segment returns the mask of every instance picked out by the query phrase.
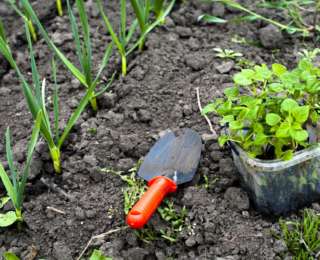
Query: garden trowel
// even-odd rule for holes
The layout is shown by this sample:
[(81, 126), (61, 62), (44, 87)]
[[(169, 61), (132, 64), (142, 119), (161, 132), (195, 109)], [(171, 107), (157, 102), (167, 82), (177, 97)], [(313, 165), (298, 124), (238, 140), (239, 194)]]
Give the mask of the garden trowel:
[(181, 135), (177, 136), (171, 131), (166, 134), (156, 142), (145, 158), (138, 172), (139, 176), (147, 181), (149, 187), (148, 189), (130, 211), (127, 217), (127, 224), (132, 228), (137, 229), (141, 228), (146, 224), (167, 194), (176, 191), (178, 185), (186, 182), (191, 181), (197, 169), (201, 154), (202, 144), (200, 136), (194, 131), (190, 129), (185, 129)]

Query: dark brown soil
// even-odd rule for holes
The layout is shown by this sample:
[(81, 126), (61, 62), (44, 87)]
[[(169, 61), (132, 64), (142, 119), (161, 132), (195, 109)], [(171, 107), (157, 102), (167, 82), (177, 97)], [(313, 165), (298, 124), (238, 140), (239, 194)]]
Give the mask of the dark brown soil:
[[(271, 64), (278, 61), (291, 67), (295, 64), (297, 51), (310, 43), (286, 36), (281, 41), (280, 49), (273, 50), (250, 44), (240, 44), (230, 40), (236, 36), (246, 38), (248, 42), (259, 42), (259, 29), (267, 25), (260, 23), (248, 24), (204, 25), (196, 21), (199, 15), (213, 10), (211, 6), (193, 0), (182, 4), (178, 4), (164, 26), (151, 33), (148, 38), (146, 50), (130, 59), (128, 77), (115, 80), (110, 91), (99, 98), (99, 112), (95, 115), (88, 108), (76, 125), (63, 150), (63, 174), (59, 176), (54, 175), (46, 146), (42, 140), (37, 148), (27, 191), (24, 215), (27, 224), (21, 231), (14, 227), (0, 230), (0, 254), (7, 250), (15, 252), (23, 259), (76, 259), (91, 237), (125, 225), (122, 189), (125, 185), (118, 176), (101, 172), (100, 168), (110, 168), (127, 172), (146, 154), (161, 132), (167, 129), (178, 130), (188, 126), (203, 135), (209, 133), (208, 127), (197, 106), (196, 87), (200, 89), (201, 100), (203, 104), (222, 95), (224, 88), (232, 84), (232, 76), (239, 68), (236, 62), (216, 58), (212, 49), (216, 47), (227, 48), (243, 53), (245, 58), (254, 62)], [(278, 232), (279, 228), (274, 220), (262, 216), (251, 207), (246, 193), (242, 191), (229, 151), (220, 148), (215, 140), (204, 140), (204, 149), (197, 176), (191, 184), (180, 187), (173, 199), (177, 208), (187, 207), (186, 227), (175, 244), (161, 238), (148, 243), (139, 240), (132, 230), (127, 229), (101, 239), (88, 248), (87, 254), (94, 248), (99, 248), (114, 259), (278, 259), (287, 253), (286, 245), (272, 237), (272, 232)], [(0, 160), (4, 162), (4, 133), (7, 126), (12, 127), (15, 157), (22, 164), (25, 159), (25, 149), (32, 122), (14, 72), (6, 68), (0, 84), (0, 132), (2, 137), (0, 143)], [(62, 125), (85, 91), (60, 65), (59, 78)], [(48, 16), (46, 22), (48, 31), (72, 60), (76, 60), (67, 17)], [(92, 2), (88, 0), (87, 4), (93, 28), (94, 55), (99, 59), (109, 39)], [(50, 79), (50, 54), (41, 39), (35, 46), (40, 70), (43, 76)], [(15, 56), (25, 72), (29, 70), (26, 47), (23, 42), (15, 48)], [(13, 19), (5, 17), (12, 39), (18, 35)], [(149, 225), (157, 231), (166, 224), (156, 215)], [(116, 19), (116, 6), (114, 1), (108, 6), (108, 13)], [(220, 6), (221, 16), (233, 16), (232, 10), (225, 10)], [(212, 118), (215, 130), (220, 131), (217, 118)], [(109, 71), (119, 63), (114, 56)], [(209, 177), (209, 187), (205, 187), (205, 176)], [(8, 10), (0, 4), (0, 14)], [(37, 1), (44, 7), (47, 1)], [(27, 258), (33, 253), (37, 254), (35, 258)], [(106, 72), (105, 77), (111, 76)]]

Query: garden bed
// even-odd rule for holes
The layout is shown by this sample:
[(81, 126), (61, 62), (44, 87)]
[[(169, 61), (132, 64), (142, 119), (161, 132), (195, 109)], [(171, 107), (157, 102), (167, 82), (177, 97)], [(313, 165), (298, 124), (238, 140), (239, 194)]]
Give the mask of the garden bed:
[[(297, 51), (313, 43), (286, 36), (281, 40), (280, 49), (274, 50), (246, 43), (241, 44), (233, 39), (244, 37), (249, 42), (259, 42), (259, 29), (267, 25), (261, 22), (217, 25), (205, 25), (197, 21), (198, 16), (204, 13), (219, 12), (221, 17), (234, 16), (234, 12), (217, 5), (214, 10), (211, 5), (201, 4), (196, 1), (187, 1), (177, 5), (164, 25), (151, 33), (146, 44), (146, 50), (130, 59), (127, 77), (114, 80), (110, 90), (99, 98), (99, 110), (95, 116), (89, 107), (82, 115), (63, 149), (62, 158), (63, 175), (54, 175), (48, 150), (44, 142), (38, 145), (32, 167), (29, 184), (26, 193), (25, 214), (26, 226), (20, 231), (14, 227), (0, 230), (0, 251), (13, 251), (25, 259), (76, 259), (92, 236), (125, 226), (122, 188), (127, 185), (115, 174), (102, 172), (101, 167), (127, 172), (144, 156), (161, 133), (167, 129), (178, 130), (188, 126), (203, 135), (205, 145), (197, 176), (192, 183), (181, 187), (172, 198), (177, 209), (187, 206), (186, 226), (178, 236), (178, 242), (172, 243), (162, 238), (147, 243), (138, 239), (133, 230), (125, 229), (97, 241), (88, 249), (87, 254), (94, 248), (99, 248), (114, 259), (168, 259), (215, 259), (273, 259), (286, 253), (286, 248), (282, 241), (274, 238), (271, 231), (278, 232), (279, 227), (275, 220), (261, 216), (250, 206), (248, 197), (241, 189), (229, 151), (219, 148), (216, 135), (209, 141), (205, 136), (209, 131), (205, 119), (200, 115), (195, 89), (199, 87), (202, 104), (222, 95), (224, 89), (232, 84), (232, 75), (239, 70), (237, 61), (218, 59), (212, 49), (217, 47), (230, 49), (244, 54), (245, 59), (269, 65), (277, 61), (290, 67), (296, 64)], [(6, 127), (10, 125), (13, 135), (15, 156), (19, 163), (23, 163), (26, 145), (31, 129), (31, 116), (27, 111), (25, 102), (15, 74), (11, 69), (0, 80), (0, 159), (5, 162), (4, 135)], [(69, 115), (83, 94), (83, 88), (63, 69), (59, 69), (58, 77), (63, 115)], [(75, 57), (67, 16), (49, 18), (45, 24), (55, 40), (73, 61)], [(99, 29), (94, 32), (94, 55), (101, 58), (103, 50), (110, 39), (106, 34), (99, 15), (90, 0), (88, 6), (91, 24)], [(42, 39), (35, 44), (40, 72), (50, 79), (50, 65), (49, 52)], [(29, 66), (26, 47), (23, 43), (15, 52), (19, 64), (26, 70)], [(166, 224), (157, 214), (149, 225), (155, 230), (161, 230)], [(116, 20), (115, 1), (108, 5), (108, 13)], [(112, 56), (110, 71), (118, 64), (116, 58)], [(213, 118), (214, 129), (219, 133), (218, 118)], [(19, 30), (8, 31), (13, 38)]]

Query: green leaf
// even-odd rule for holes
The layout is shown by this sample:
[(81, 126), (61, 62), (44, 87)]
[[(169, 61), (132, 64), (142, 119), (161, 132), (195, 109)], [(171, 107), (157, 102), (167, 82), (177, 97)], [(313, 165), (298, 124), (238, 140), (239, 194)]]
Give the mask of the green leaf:
[(308, 132), (305, 130), (299, 130), (297, 131), (293, 130), (291, 131), (290, 132), (290, 133), (293, 139), (297, 140), (295, 141), (301, 142), (306, 141), (308, 138)]
[(8, 196), (0, 198), (0, 209), (4, 207), (3, 206), (10, 200), (10, 197), (6, 197)]
[(266, 116), (266, 122), (269, 126), (273, 126), (277, 124), (281, 121), (281, 117), (277, 114), (273, 113), (268, 113)]
[(286, 72), (287, 70), (288, 69), (284, 66), (280, 64), (279, 64), (275, 63), (277, 64), (272, 64), (272, 70), (275, 75), (279, 77), (280, 76)]
[(281, 156), (282, 159), (284, 160), (288, 160), (292, 159), (294, 151), (292, 150), (288, 150), (284, 152), (283, 152)]
[(316, 111), (312, 111), (310, 114), (310, 118), (313, 124), (317, 123), (319, 119), (319, 115)]
[(216, 105), (213, 103), (211, 103), (207, 105), (202, 109), (201, 113), (203, 114), (203, 115), (217, 111), (216, 110)]
[(270, 79), (272, 75), (272, 73), (269, 69), (265, 64), (260, 65), (262, 66), (254, 66), (255, 71), (255, 75), (254, 79), (260, 81), (264, 81)]
[(11, 225), (17, 221), (17, 217), (15, 212), (14, 211), (10, 211), (5, 213), (4, 214), (0, 213), (0, 227), (7, 227)]
[(220, 24), (227, 23), (227, 20), (214, 16), (206, 14), (205, 14), (198, 16), (198, 21), (202, 21), (208, 23), (213, 23)]
[(280, 92), (284, 90), (283, 85), (280, 83), (272, 83), (268, 85), (268, 86), (270, 90), (271, 91), (276, 93)]
[(221, 125), (223, 125), (227, 123), (229, 123), (233, 121), (234, 121), (234, 116), (232, 115), (226, 115), (228, 116), (223, 116), (222, 120), (220, 122)]
[(292, 112), (292, 113), (296, 121), (300, 123), (305, 123), (303, 122), (307, 121), (308, 117), (309, 117), (309, 113), (310, 109), (308, 105), (304, 106), (295, 107)]
[(88, 260), (112, 260), (112, 258), (104, 256), (102, 252), (103, 251), (97, 250), (95, 249), (90, 257), (90, 259)]
[(231, 123), (230, 121), (229, 128), (232, 130), (238, 130), (243, 128), (243, 122), (241, 121), (232, 121)]
[(221, 135), (220, 137), (219, 135), (218, 142), (220, 146), (224, 146), (227, 141), (229, 140), (228, 136), (224, 135)]
[(276, 132), (276, 137), (279, 138), (284, 138), (289, 137), (290, 124), (287, 122), (283, 122), (283, 124), (282, 122)]
[(252, 84), (252, 80), (254, 76), (255, 72), (253, 70), (247, 69), (245, 69), (240, 72), (234, 75), (234, 79), (233, 77), (235, 83), (243, 86), (247, 86), (251, 84)]
[(254, 144), (259, 146), (263, 146), (264, 145), (267, 143), (267, 137), (266, 135), (262, 133), (258, 133), (255, 137), (254, 140)]
[(19, 260), (21, 259), (14, 254), (15, 253), (10, 252), (6, 252), (3, 254), (4, 260)]
[(229, 98), (235, 98), (239, 95), (239, 91), (238, 87), (228, 87), (230, 88), (227, 88), (224, 90), (224, 94)]
[(292, 112), (294, 109), (295, 108), (299, 106), (297, 102), (295, 100), (288, 98), (284, 100), (281, 104), (281, 110), (284, 111), (288, 112)]

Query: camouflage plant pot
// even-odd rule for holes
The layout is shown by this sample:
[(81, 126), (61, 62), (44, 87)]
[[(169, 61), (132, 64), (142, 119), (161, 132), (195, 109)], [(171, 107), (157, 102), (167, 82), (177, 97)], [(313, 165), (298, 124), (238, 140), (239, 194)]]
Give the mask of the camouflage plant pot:
[(241, 149), (237, 144), (230, 143), (233, 159), (240, 175), (242, 184), (248, 193), (256, 209), (262, 213), (280, 215), (293, 211), (310, 204), (315, 201), (320, 200), (320, 144), (295, 153), (293, 158), (289, 161), (275, 160), (262, 160), (248, 157), (247, 153)]

